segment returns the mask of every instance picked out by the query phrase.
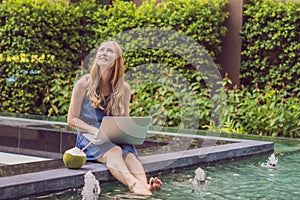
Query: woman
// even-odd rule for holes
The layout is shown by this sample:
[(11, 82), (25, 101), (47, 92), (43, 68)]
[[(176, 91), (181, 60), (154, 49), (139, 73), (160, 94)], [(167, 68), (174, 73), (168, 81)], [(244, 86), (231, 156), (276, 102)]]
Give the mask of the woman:
[[(88, 133), (97, 136), (102, 119), (106, 115), (125, 116), (129, 116), (130, 99), (131, 97), (130, 86), (124, 80), (124, 62), (121, 48), (115, 41), (108, 41), (101, 44), (98, 50), (90, 73), (79, 79), (74, 88), (73, 91), (68, 114), (68, 124), (78, 130), (76, 146), (81, 149), (87, 145), (90, 141), (82, 133)], [(89, 145), (85, 152), (87, 156), (87, 160), (97, 161), (106, 164), (109, 170), (114, 177), (129, 188), (132, 192), (143, 195), (152, 195), (152, 191), (161, 189), (162, 183), (158, 178), (150, 178), (149, 185), (141, 162), (137, 157), (137, 151), (133, 145), (121, 145), (115, 144), (107, 140), (101, 143), (93, 144)]]

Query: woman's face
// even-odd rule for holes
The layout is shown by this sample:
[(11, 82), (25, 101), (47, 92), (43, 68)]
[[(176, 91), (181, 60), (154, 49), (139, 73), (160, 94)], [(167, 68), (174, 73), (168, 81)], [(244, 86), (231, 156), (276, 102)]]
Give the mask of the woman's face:
[(107, 43), (102, 44), (99, 48), (96, 55), (96, 62), (101, 68), (102, 69), (107, 69), (108, 67), (112, 67), (116, 58), (115, 50), (115, 46), (111, 42), (107, 42)]

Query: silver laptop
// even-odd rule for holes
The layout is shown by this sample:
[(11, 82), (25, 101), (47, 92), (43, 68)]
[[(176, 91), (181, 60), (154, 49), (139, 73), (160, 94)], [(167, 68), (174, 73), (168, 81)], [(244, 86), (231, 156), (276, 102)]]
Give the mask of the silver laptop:
[[(103, 136), (108, 139), (112, 142), (120, 144), (131, 144), (135, 145), (139, 144), (143, 144), (150, 126), (151, 124), (152, 118), (150, 117), (125, 117), (109, 116), (105, 116), (102, 120), (98, 135), (97, 134), (96, 140), (103, 140)], [(88, 137), (94, 136), (90, 134), (84, 134), (84, 136), (91, 140), (93, 140), (92, 139)]]

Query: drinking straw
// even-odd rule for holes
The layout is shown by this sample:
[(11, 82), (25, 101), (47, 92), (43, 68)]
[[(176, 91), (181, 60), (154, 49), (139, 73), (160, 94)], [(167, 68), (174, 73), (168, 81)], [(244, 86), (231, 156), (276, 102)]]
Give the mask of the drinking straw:
[(95, 141), (91, 141), (81, 150), (82, 152), (86, 150), (90, 144), (91, 144)]

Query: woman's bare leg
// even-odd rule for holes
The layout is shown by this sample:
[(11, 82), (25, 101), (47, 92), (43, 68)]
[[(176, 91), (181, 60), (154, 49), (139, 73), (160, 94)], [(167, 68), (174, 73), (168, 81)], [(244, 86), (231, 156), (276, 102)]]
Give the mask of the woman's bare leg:
[(134, 154), (130, 153), (128, 153), (125, 159), (125, 162), (129, 170), (134, 177), (138, 179), (142, 183), (146, 186), (148, 185), (147, 182), (147, 178), (145, 173), (144, 168), (141, 163), (136, 157)]
[(161, 189), (162, 184), (161, 180), (156, 177), (154, 178), (151, 177), (148, 184), (146, 175), (142, 163), (138, 160), (134, 154), (130, 153), (128, 153), (125, 159), (125, 162), (128, 168), (132, 175), (147, 187), (150, 191), (159, 190)]
[(138, 179), (132, 174), (130, 172), (122, 156), (122, 150), (120, 147), (116, 146), (111, 149), (104, 154), (104, 156), (97, 160), (99, 161), (106, 164), (112, 175), (119, 181), (125, 185), (129, 187), (129, 189), (133, 191), (135, 193), (143, 195), (152, 195), (151, 191)]

